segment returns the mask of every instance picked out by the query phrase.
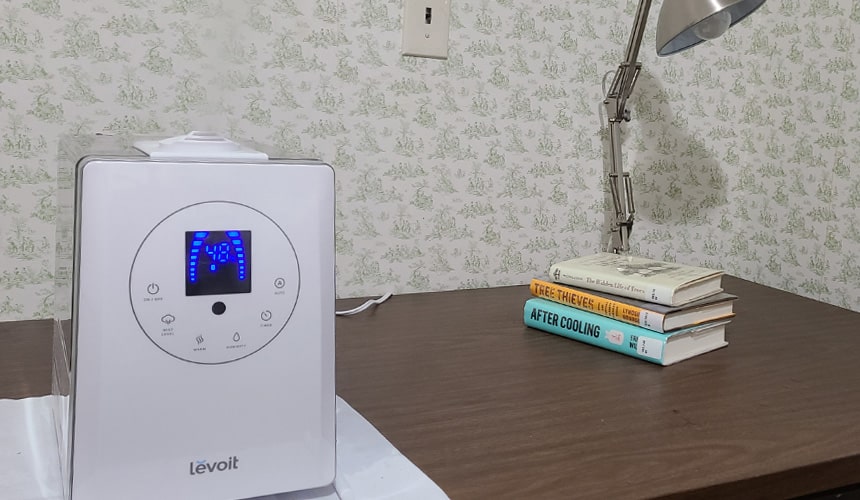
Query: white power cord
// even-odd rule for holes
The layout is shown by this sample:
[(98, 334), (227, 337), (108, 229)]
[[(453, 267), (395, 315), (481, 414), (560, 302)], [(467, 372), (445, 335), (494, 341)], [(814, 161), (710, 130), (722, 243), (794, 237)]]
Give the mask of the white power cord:
[(393, 294), (392, 292), (389, 292), (376, 299), (368, 300), (361, 305), (355, 308), (349, 310), (343, 311), (336, 311), (335, 314), (342, 316), (351, 315), (359, 313), (367, 309), (373, 305), (380, 304), (389, 299)]

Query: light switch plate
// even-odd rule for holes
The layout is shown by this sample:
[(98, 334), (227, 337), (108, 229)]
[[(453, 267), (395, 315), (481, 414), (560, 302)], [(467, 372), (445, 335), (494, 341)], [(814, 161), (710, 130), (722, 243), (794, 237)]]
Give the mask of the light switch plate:
[(450, 0), (403, 0), (403, 24), (402, 55), (443, 59), (447, 59), (448, 55), (449, 24), (450, 18)]

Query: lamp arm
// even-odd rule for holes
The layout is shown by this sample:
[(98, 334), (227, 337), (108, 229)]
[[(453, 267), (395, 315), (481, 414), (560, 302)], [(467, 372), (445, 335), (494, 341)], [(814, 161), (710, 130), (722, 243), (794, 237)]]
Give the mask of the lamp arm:
[(610, 161), (609, 182), (615, 213), (610, 230), (612, 234), (612, 250), (616, 253), (626, 253), (629, 249), (629, 237), (632, 230), (635, 211), (631, 180), (628, 173), (623, 170), (621, 146), (621, 121), (630, 121), (630, 113), (625, 104), (632, 93), (642, 65), (637, 61), (652, 0), (640, 0), (634, 21), (624, 60), (619, 66), (609, 90), (604, 100), (608, 118), (610, 145)]

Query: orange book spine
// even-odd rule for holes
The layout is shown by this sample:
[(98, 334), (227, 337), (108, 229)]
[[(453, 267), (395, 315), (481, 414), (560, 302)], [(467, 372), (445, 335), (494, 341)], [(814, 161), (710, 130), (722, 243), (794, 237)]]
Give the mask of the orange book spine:
[[(611, 318), (628, 323), (640, 326), (640, 320), (644, 309), (569, 288), (555, 283), (533, 278), (530, 283), (530, 290), (532, 295)], [(654, 313), (649, 311), (650, 315)]]

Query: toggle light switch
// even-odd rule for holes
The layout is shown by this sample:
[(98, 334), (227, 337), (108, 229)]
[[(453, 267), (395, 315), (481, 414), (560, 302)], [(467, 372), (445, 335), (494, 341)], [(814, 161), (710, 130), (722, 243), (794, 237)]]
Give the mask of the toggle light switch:
[(443, 59), (447, 59), (448, 55), (449, 24), (450, 18), (450, 0), (404, 0), (403, 15), (403, 24), (402, 55)]

